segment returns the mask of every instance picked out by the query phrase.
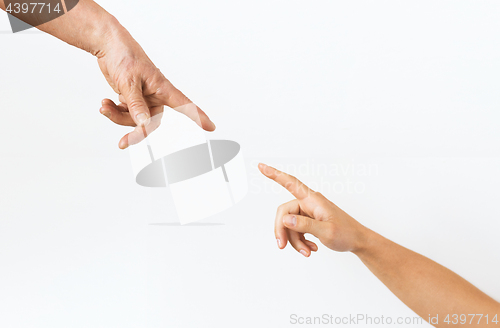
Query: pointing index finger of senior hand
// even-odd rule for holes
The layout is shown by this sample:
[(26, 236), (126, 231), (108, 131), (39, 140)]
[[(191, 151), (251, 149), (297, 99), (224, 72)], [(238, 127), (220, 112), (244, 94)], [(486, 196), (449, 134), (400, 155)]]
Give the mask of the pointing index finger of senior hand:
[(163, 86), (159, 91), (159, 96), (160, 94), (163, 100), (163, 104), (170, 107), (179, 112), (185, 115), (191, 119), (202, 128), (207, 131), (214, 131), (216, 127), (214, 123), (210, 119), (206, 113), (198, 107), (187, 97), (179, 90), (175, 87), (167, 80), (165, 78)]
[(291, 175), (287, 174), (267, 165), (260, 163), (258, 166), (262, 174), (269, 178), (273, 180), (284, 187), (294, 196), (299, 200), (306, 198), (310, 195), (313, 191), (295, 177)]

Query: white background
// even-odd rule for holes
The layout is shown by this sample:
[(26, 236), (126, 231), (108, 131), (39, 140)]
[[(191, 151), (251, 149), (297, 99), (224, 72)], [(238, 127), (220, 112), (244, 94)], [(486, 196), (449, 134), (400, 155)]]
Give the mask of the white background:
[[(101, 5), (115, 15), (140, 43), (164, 74), (212, 117), (218, 128), (210, 137), (238, 140), (247, 159), (250, 193), (240, 204), (195, 226), (175, 226), (176, 214), (168, 190), (151, 190), (134, 184), (128, 153), (119, 150), (116, 144), (127, 128), (115, 126), (98, 112), (101, 98), (114, 97), (91, 56), (52, 37), (32, 30), (15, 35), (0, 33), (0, 109), (0, 327), (291, 327), (289, 314), (304, 316), (367, 314), (374, 316), (415, 316), (351, 254), (335, 253), (323, 247), (308, 260), (291, 249), (278, 250), (272, 230), (276, 206), (292, 198), (260, 177), (255, 166), (259, 160), (286, 169), (307, 183), (323, 186), (322, 192), (362, 223), (384, 235), (449, 267), (498, 300), (500, 296), (499, 220), (500, 152), (500, 2), (496, 1), (206, 1), (182, 1), (100, 1)], [(345, 170), (319, 175), (314, 169), (326, 166)], [(8, 18), (0, 14), (0, 30), (9, 31)], [(348, 168), (375, 168), (365, 176)], [(355, 182), (360, 188), (352, 193), (345, 187)]]

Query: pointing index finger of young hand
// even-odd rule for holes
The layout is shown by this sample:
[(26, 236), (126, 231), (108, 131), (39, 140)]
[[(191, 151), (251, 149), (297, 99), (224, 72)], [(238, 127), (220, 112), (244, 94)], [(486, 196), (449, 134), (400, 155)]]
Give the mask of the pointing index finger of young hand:
[(267, 165), (260, 163), (258, 167), (262, 174), (269, 178), (273, 180), (284, 187), (294, 196), (298, 199), (303, 199), (309, 196), (313, 191), (295, 177), (291, 175), (287, 174)]

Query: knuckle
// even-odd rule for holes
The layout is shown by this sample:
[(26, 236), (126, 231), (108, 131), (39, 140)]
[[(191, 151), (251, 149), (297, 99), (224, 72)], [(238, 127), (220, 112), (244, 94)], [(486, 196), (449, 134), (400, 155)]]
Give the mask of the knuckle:
[(300, 225), (303, 230), (307, 231), (311, 231), (313, 226), (313, 221), (309, 219), (302, 219), (298, 220), (298, 225)]
[(174, 93), (173, 90), (175, 88), (168, 80), (164, 79), (160, 84), (159, 82), (160, 85), (157, 90), (157, 94), (158, 96), (166, 98), (167, 100), (171, 100), (172, 94)]
[(138, 99), (133, 99), (129, 100), (128, 106), (131, 111), (137, 111), (141, 109), (144, 105), (144, 103), (142, 100)]
[(320, 198), (324, 198), (324, 195), (321, 193), (316, 191), (312, 191), (313, 195), (316, 197)]
[(285, 188), (289, 191), (293, 189), (293, 184), (294, 186), (293, 182), (286, 182), (285, 184)]
[(138, 85), (139, 85), (138, 81), (139, 81), (138, 77), (134, 76), (136, 75), (131, 75), (126, 79), (127, 85), (128, 87), (133, 90), (133, 89), (137, 89)]

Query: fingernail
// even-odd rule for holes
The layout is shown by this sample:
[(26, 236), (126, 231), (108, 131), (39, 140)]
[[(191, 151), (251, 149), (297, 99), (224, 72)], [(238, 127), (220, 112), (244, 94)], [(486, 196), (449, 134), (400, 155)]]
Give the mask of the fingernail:
[(273, 173), (273, 169), (267, 165), (264, 164), (264, 173), (267, 175), (272, 175)]
[(212, 129), (213, 130), (217, 129), (216, 128), (216, 125), (212, 122), (211, 121)]
[(111, 114), (111, 113), (107, 111), (105, 111), (101, 112), (101, 113), (108, 118), (110, 118)]
[(281, 242), (279, 238), (277, 240), (278, 247), (281, 248)]
[(307, 252), (304, 250), (300, 250), (300, 252), (303, 256), (307, 257)]
[(286, 216), (284, 217), (284, 221), (285, 225), (289, 226), (293, 226), (292, 227), (296, 225), (297, 219), (295, 215), (291, 216)]
[(148, 122), (149, 116), (145, 113), (141, 113), (136, 116), (136, 119), (139, 125), (147, 125), (147, 120)]
[(121, 143), (120, 141), (119, 146), (119, 148), (123, 150), (127, 149), (129, 146), (127, 143)]

